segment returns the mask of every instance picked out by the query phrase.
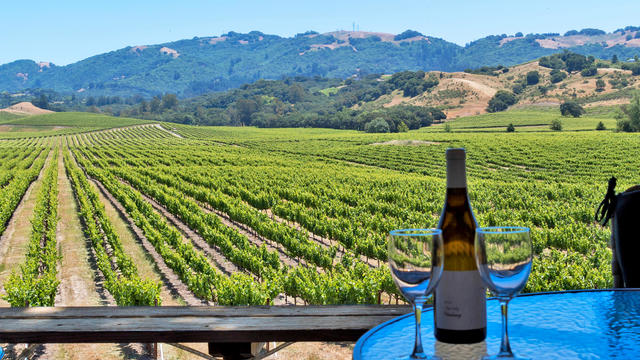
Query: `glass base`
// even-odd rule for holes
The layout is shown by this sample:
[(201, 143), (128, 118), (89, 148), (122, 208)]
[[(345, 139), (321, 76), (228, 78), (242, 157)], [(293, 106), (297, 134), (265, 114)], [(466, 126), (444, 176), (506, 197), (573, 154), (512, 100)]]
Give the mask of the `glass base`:
[(493, 355), (489, 355), (482, 358), (484, 360), (530, 360), (530, 359), (518, 357), (514, 355), (510, 354), (505, 354), (503, 355), (497, 354)]
[(441, 360), (443, 359), (435, 355), (417, 354), (417, 356), (409, 355), (407, 355), (403, 357), (394, 358), (394, 360)]

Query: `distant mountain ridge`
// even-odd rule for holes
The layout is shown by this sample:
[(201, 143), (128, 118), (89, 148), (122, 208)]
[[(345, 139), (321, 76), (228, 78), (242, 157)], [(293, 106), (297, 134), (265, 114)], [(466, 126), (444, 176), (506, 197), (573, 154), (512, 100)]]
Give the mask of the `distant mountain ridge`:
[(409, 30), (397, 35), (383, 33), (342, 31), (321, 34), (311, 31), (288, 38), (253, 31), (247, 34), (232, 32), (216, 37), (202, 37), (161, 44), (129, 47), (98, 55), (64, 66), (28, 60), (19, 60), (0, 66), (0, 91), (17, 92), (26, 89), (40, 88), (84, 96), (93, 95), (150, 96), (166, 93), (175, 93), (182, 97), (194, 96), (212, 91), (222, 91), (261, 79), (280, 79), (284, 77), (313, 76), (344, 78), (355, 75), (378, 73), (392, 73), (407, 70), (423, 70), (458, 71), (486, 66), (519, 64), (566, 49), (578, 53), (608, 59), (615, 55), (623, 61), (640, 55), (640, 27), (629, 26), (611, 33), (596, 29), (573, 30), (563, 34), (494, 35), (477, 40), (463, 47), (445, 40), (425, 35)]

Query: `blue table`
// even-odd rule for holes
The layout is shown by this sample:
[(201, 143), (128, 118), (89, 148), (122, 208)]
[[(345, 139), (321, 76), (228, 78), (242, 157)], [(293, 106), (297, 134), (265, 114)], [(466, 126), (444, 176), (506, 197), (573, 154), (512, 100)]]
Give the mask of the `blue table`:
[[(526, 294), (514, 298), (509, 304), (509, 332), (512, 349), (516, 355), (532, 359), (640, 359), (640, 289), (609, 289)], [(413, 314), (408, 314), (379, 325), (362, 336), (354, 347), (353, 360), (393, 359), (410, 353), (413, 345), (415, 328)], [(477, 359), (486, 354), (495, 354), (499, 351), (501, 319), (498, 300), (488, 300), (487, 339), (481, 343), (466, 345), (454, 345), (437, 342), (433, 335), (433, 313), (430, 308), (423, 313), (422, 336), (425, 353), (436, 354), (444, 359)]]

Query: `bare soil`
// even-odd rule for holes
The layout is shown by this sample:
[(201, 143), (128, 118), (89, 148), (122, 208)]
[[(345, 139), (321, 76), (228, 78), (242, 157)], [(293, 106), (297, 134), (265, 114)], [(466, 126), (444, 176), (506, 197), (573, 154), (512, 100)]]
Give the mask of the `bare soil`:
[[(9, 221), (8, 225), (4, 232), (0, 238), (0, 296), (7, 294), (2, 285), (9, 277), (12, 271), (19, 271), (19, 266), (24, 262), (31, 232), (31, 220), (38, 192), (41, 187), (42, 182), (42, 178), (44, 171), (51, 160), (51, 151), (38, 177), (27, 189), (20, 202)], [(0, 297), (0, 306), (7, 308), (10, 304)]]
[[(95, 284), (96, 273), (89, 261), (90, 257), (90, 245), (83, 232), (81, 222), (78, 215), (78, 209), (69, 180), (64, 167), (62, 153), (58, 159), (58, 213), (59, 219), (56, 238), (59, 251), (62, 257), (58, 270), (58, 278), (60, 279), (59, 292), (56, 298), (55, 306), (103, 306), (112, 305), (105, 295), (106, 291)], [(46, 348), (42, 358), (65, 359), (122, 359), (121, 349), (115, 344), (49, 344)]]
[(203, 305), (203, 302), (195, 297), (188, 288), (171, 269), (166, 264), (163, 259), (146, 237), (141, 229), (137, 227), (124, 208), (104, 187), (100, 182), (92, 178), (89, 178), (100, 190), (102, 194), (113, 206), (118, 212), (121, 217), (126, 220), (127, 224), (134, 233), (146, 251), (152, 258), (159, 272), (163, 277), (165, 286), (169, 288), (173, 296), (178, 296), (184, 300), (187, 305), (194, 306)]
[[(137, 236), (126, 219), (122, 217), (120, 213), (112, 203), (106, 198), (102, 192), (98, 190), (96, 184), (91, 183), (97, 189), (101, 202), (105, 207), (105, 212), (111, 224), (112, 224), (122, 243), (126, 253), (130, 256), (136, 265), (141, 278), (162, 282), (161, 295), (161, 306), (178, 306), (187, 304), (183, 298), (182, 298), (168, 286), (152, 256), (144, 250), (141, 240)], [(177, 348), (163, 344), (162, 349), (163, 354), (166, 359), (197, 359), (197, 357)], [(188, 346), (194, 347), (201, 351), (206, 352), (207, 348), (207, 344), (184, 344)]]
[[(298, 230), (304, 230), (309, 234), (308, 238), (312, 241), (316, 243), (325, 248), (330, 248), (328, 247), (334, 246), (338, 249), (336, 253), (337, 255), (334, 263), (344, 256), (345, 252), (344, 248), (342, 246), (338, 241), (320, 236), (313, 233), (305, 229), (299, 224), (295, 222), (282, 218), (276, 215), (269, 209), (265, 209), (263, 212), (273, 220), (287, 225), (293, 227)], [(379, 266), (380, 262), (376, 260), (368, 258), (360, 254), (359, 257), (362, 262), (367, 264), (371, 267), (375, 267)]]
[(220, 252), (219, 248), (213, 246), (209, 244), (195, 231), (190, 228), (184, 223), (160, 204), (153, 199), (143, 194), (140, 195), (159, 213), (170, 223), (174, 226), (189, 240), (198, 248), (206, 253), (209, 259), (212, 260), (211, 264), (219, 270), (227, 275), (244, 271), (225, 258)]
[(0, 111), (3, 111), (20, 115), (33, 115), (53, 113), (53, 111), (42, 109), (36, 106), (29, 102), (21, 102), (3, 109), (0, 109)]

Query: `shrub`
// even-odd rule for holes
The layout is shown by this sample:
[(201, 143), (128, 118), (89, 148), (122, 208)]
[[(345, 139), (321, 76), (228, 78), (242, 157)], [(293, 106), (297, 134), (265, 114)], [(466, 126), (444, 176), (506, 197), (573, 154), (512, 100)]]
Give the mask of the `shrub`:
[(507, 132), (515, 132), (515, 128), (513, 124), (511, 123), (507, 126), (506, 131)]
[(449, 133), (452, 130), (450, 124), (446, 123), (444, 126), (444, 131)]
[(403, 122), (400, 122), (398, 126), (397, 127), (398, 132), (408, 132), (409, 130), (408, 126)]
[(539, 83), (540, 79), (540, 75), (538, 71), (531, 71), (527, 73), (526, 77), (527, 85), (534, 85)]
[(596, 82), (596, 91), (599, 92), (604, 91), (606, 86), (605, 81), (602, 79), (598, 79)]
[(513, 93), (516, 94), (520, 94), (524, 91), (525, 87), (522, 83), (516, 83), (512, 88)]
[(632, 75), (640, 75), (640, 65), (637, 63), (623, 63), (621, 66), (622, 69), (626, 70), (630, 70), (632, 71)]
[(567, 53), (562, 55), (562, 58), (566, 64), (566, 68), (568, 72), (580, 71), (590, 66), (590, 63), (584, 55), (573, 53)]
[(550, 77), (551, 83), (556, 83), (560, 82), (566, 78), (567, 76), (566, 72), (563, 71), (558, 69), (553, 69), (550, 73)]
[(514, 94), (508, 91), (503, 90), (499, 90), (493, 97), (489, 102), (488, 106), (486, 110), (489, 112), (497, 112), (505, 110), (510, 106), (516, 104), (517, 100)]
[(539, 61), (539, 65), (545, 67), (553, 69), (561, 69), (565, 68), (565, 64), (563, 60), (560, 57), (556, 56), (549, 56), (545, 57), (541, 57)]
[(634, 132), (634, 130), (632, 126), (631, 125), (631, 121), (630, 123), (629, 119), (618, 119), (617, 122), (617, 131), (622, 132)]
[(382, 118), (377, 118), (367, 123), (364, 128), (365, 132), (372, 133), (386, 133), (390, 132), (389, 124)]
[(414, 37), (419, 36), (425, 36), (421, 33), (413, 30), (407, 30), (402, 33), (394, 36), (394, 41), (398, 41)]
[(606, 128), (603, 122), (601, 121), (597, 124), (596, 129), (597, 130), (606, 130)]
[(562, 124), (560, 120), (559, 119), (555, 119), (551, 122), (550, 129), (556, 131), (561, 131), (562, 129)]
[(570, 115), (574, 117), (579, 117), (584, 113), (584, 109), (576, 102), (572, 101), (568, 101), (562, 104), (561, 103), (560, 110), (562, 115), (564, 116), (568, 116)]
[(586, 68), (585, 68), (581, 71), (581, 75), (584, 77), (588, 77), (597, 75), (597, 68), (594, 66), (590, 66)]
[(640, 95), (635, 95), (630, 104), (621, 108), (623, 115), (618, 121), (617, 125), (618, 131), (631, 132), (635, 132), (640, 131)]

